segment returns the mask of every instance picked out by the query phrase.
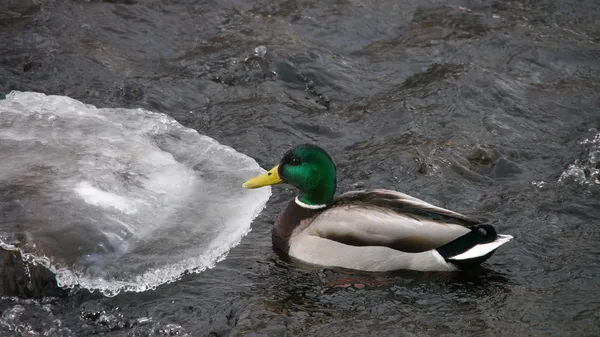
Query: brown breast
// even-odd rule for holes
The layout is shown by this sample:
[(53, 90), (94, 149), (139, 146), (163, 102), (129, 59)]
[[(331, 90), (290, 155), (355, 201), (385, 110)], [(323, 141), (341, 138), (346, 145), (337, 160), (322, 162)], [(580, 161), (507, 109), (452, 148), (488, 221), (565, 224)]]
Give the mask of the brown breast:
[(275, 248), (286, 254), (289, 252), (289, 240), (292, 234), (292, 232), (302, 224), (308, 222), (318, 214), (327, 209), (328, 208), (316, 209), (316, 210), (300, 207), (293, 198), (287, 205), (283, 211), (278, 217), (275, 223), (272, 233), (272, 239), (274, 248)]

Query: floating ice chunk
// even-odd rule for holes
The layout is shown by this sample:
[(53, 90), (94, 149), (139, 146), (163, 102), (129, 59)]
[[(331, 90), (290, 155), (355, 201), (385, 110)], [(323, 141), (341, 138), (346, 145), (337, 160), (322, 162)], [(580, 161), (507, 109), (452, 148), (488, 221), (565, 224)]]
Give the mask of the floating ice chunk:
[(246, 190), (239, 187), (246, 178), (264, 172), (253, 159), (179, 124), (169, 116), (140, 109), (99, 109), (67, 97), (27, 92), (11, 92), (0, 104), (0, 202), (3, 208), (0, 226), (0, 247), (19, 249), (27, 260), (42, 263), (54, 271), (59, 285), (66, 287), (80, 286), (100, 290), (107, 295), (114, 295), (121, 291), (143, 291), (177, 279), (185, 272), (198, 272), (213, 266), (249, 231), (251, 222), (263, 208), (271, 193), (269, 189)]

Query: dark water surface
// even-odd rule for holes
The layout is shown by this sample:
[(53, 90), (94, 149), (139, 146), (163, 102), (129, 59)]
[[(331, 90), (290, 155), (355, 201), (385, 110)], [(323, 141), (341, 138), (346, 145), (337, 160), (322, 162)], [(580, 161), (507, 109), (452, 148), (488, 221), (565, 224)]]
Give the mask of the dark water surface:
[(69, 0), (0, 0), (0, 94), (21, 89), (68, 96), (101, 107), (141, 107), (174, 116), (179, 122), (255, 158), (266, 169), (275, 164), (290, 145), (307, 142), (319, 143), (331, 153), (339, 166), (339, 191), (362, 187), (381, 187), (399, 190), (460, 212), (487, 218), (500, 232), (516, 236), (477, 271), (447, 275), (412, 273), (365, 274), (313, 269), (283, 260), (271, 250), (270, 231), (275, 217), (295, 191), (286, 186), (276, 187), (265, 211), (254, 221), (252, 232), (215, 268), (145, 293), (128, 293), (110, 298), (79, 291), (65, 297), (34, 299), (3, 297), (0, 301), (0, 336), (162, 336), (166, 335), (229, 336), (600, 336), (600, 113), (600, 3), (594, 0), (489, 1), (323, 0), (319, 1)]

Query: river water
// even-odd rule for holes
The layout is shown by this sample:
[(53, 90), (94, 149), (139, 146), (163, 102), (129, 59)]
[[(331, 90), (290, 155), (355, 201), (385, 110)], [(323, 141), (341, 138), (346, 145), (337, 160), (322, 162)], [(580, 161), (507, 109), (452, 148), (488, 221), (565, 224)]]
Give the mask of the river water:
[(22, 294), (6, 294), (0, 301), (0, 331), (2, 336), (336, 336), (599, 336), (600, 332), (600, 22), (600, 3), (592, 0), (490, 1), (323, 0), (319, 1), (71, 0), (3, 0), (0, 4), (0, 95), (16, 90), (66, 96), (103, 108), (142, 108), (172, 116), (177, 122), (255, 159), (264, 168), (271, 168), (293, 144), (312, 142), (325, 147), (337, 161), (339, 191), (371, 186), (395, 189), (460, 212), (485, 218), (500, 231), (515, 236), (476, 272), (449, 274), (397, 273), (374, 274), (350, 273), (297, 265), (277, 255), (271, 248), (270, 230), (279, 211), (295, 193), (289, 186), (275, 186), (266, 208), (252, 223), (252, 231), (215, 267), (146, 292), (126, 292), (113, 297), (81, 291), (30, 297)]

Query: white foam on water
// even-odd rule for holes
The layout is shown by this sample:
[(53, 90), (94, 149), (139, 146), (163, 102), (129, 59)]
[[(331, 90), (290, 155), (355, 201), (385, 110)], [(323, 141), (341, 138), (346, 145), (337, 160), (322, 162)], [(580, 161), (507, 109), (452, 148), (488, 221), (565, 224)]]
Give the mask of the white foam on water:
[(55, 273), (58, 284), (66, 288), (79, 286), (113, 296), (122, 291), (144, 291), (175, 280), (187, 272), (200, 272), (215, 265), (249, 232), (252, 221), (262, 210), (271, 194), (270, 188), (251, 190), (242, 189), (240, 184), (248, 178), (264, 172), (253, 159), (179, 124), (169, 116), (140, 109), (99, 109), (67, 97), (28, 92), (11, 92), (0, 104), (0, 202), (7, 211), (0, 219), (0, 246), (6, 249), (18, 249), (27, 261), (44, 265)]
[(598, 133), (590, 139), (585, 139), (579, 142), (579, 144), (585, 147), (585, 155), (581, 158), (577, 159), (566, 168), (561, 174), (558, 180), (559, 183), (565, 183), (571, 181), (583, 185), (600, 184), (600, 133)]

